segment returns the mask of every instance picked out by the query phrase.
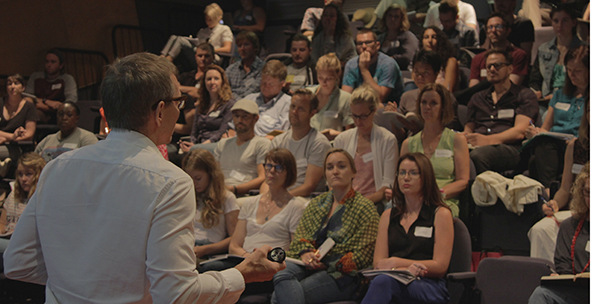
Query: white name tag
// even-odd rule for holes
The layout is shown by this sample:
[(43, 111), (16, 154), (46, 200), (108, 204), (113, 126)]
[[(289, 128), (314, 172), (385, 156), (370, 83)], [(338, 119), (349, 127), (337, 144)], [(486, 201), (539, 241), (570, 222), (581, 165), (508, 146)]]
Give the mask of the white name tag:
[(308, 164), (307, 159), (303, 158), (305, 159), (298, 159), (296, 164), (298, 168), (306, 168)]
[(435, 157), (438, 158), (447, 158), (452, 157), (453, 153), (453, 151), (445, 149), (436, 149), (435, 152)]
[(331, 110), (327, 111), (325, 111), (324, 114), (325, 117), (336, 118), (338, 117), (338, 115), (337, 111)]
[(578, 175), (580, 173), (584, 166), (579, 164), (574, 164), (572, 165), (572, 169), (571, 173), (574, 174)]
[(414, 235), (417, 237), (431, 238), (432, 236), (433, 227), (426, 227), (416, 226), (415, 229)]
[(368, 163), (366, 162), (371, 162), (374, 158), (373, 152), (368, 152), (370, 153), (365, 154), (362, 156), (363, 162)]
[(70, 149), (75, 149), (77, 148), (77, 144), (73, 143), (65, 143), (62, 147)]
[(480, 77), (484, 78), (487, 77), (487, 70), (485, 69), (481, 69), (480, 72)]
[(208, 116), (212, 118), (215, 118), (219, 116), (220, 112), (221, 111), (216, 111), (209, 113), (209, 115)]
[(514, 109), (503, 109), (498, 111), (498, 118), (500, 119), (509, 118), (513, 118), (514, 116)]
[(232, 170), (229, 175), (231, 177), (239, 181), (244, 181), (246, 175), (243, 174), (235, 170)]
[(563, 111), (568, 111), (571, 105), (567, 103), (564, 103), (558, 102), (555, 104), (555, 108)]
[(588, 252), (590, 252), (590, 242), (589, 239), (586, 245), (585, 250)]
[(60, 83), (56, 83), (58, 84), (54, 84), (51, 86), (51, 90), (55, 90), (60, 89), (62, 88), (62, 84)]
[(304, 84), (305, 80), (306, 80), (306, 76), (304, 75), (295, 75), (292, 82), (295, 84)]

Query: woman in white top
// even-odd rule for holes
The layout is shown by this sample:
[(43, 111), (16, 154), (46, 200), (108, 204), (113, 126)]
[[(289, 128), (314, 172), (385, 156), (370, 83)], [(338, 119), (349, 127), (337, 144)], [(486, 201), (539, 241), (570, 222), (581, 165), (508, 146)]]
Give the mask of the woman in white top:
[(197, 258), (227, 252), (237, 221), (239, 210), (235, 195), (225, 189), (224, 177), (218, 163), (212, 154), (206, 150), (202, 149), (197, 149), (192, 151), (183, 159), (182, 168), (192, 179), (194, 184), (196, 195), (196, 205), (197, 207), (194, 224), (195, 244), (194, 251)]
[(398, 158), (398, 144), (395, 136), (389, 131), (372, 123), (379, 102), (379, 98), (376, 92), (368, 86), (363, 85), (354, 91), (351, 96), (351, 115), (357, 128), (344, 131), (334, 139), (334, 148), (341, 148), (347, 151), (354, 159), (359, 174), (353, 179), (353, 188), (362, 195), (376, 204), (383, 201), (385, 197), (385, 190), (393, 184), (395, 173), (395, 168)]

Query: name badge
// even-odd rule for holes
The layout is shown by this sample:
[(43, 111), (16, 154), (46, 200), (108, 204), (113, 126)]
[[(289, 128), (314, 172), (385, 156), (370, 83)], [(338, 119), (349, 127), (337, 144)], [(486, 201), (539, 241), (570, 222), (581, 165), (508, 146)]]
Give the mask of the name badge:
[(436, 158), (447, 158), (452, 157), (453, 153), (453, 151), (445, 149), (436, 149), (434, 154)]
[(333, 118), (337, 118), (338, 116), (338, 112), (333, 110), (327, 110), (329, 111), (325, 111), (324, 114), (325, 117)]
[(498, 118), (500, 119), (509, 118), (513, 118), (514, 116), (514, 109), (503, 109), (498, 111)]
[(56, 83), (58, 84), (54, 84), (51, 86), (51, 90), (57, 90), (62, 88), (62, 84), (60, 83)]
[(590, 241), (588, 240), (586, 245), (585, 250), (588, 252), (590, 252)]
[(367, 153), (362, 156), (363, 162), (368, 163), (366, 162), (371, 162), (374, 158), (373, 152), (368, 152), (370, 153)]
[(480, 72), (480, 77), (484, 78), (487, 77), (487, 70), (485, 69), (481, 69)]
[(300, 168), (306, 168), (308, 164), (307, 159), (305, 158), (301, 159), (298, 159), (296, 163), (297, 167)]
[(289, 73), (286, 77), (286, 82), (288, 82), (293, 83), (294, 81), (295, 75), (290, 75)]
[(558, 102), (555, 104), (555, 108), (563, 111), (568, 111), (571, 105), (567, 103), (564, 103)]
[(251, 21), (252, 19), (252, 15), (247, 15), (246, 14), (245, 19)]
[(208, 117), (215, 118), (219, 116), (220, 112), (221, 111), (215, 111), (210, 113), (209, 113)]
[(573, 164), (572, 166), (572, 170), (571, 173), (574, 174), (578, 175), (581, 171), (583, 169), (584, 165), (577, 164)]
[(252, 78), (248, 78), (243, 81), (244, 85), (246, 88), (251, 86), (253, 85), (255, 80)]
[(241, 173), (236, 170), (232, 170), (229, 175), (231, 177), (239, 181), (244, 181), (246, 175), (245, 175)]
[(298, 84), (304, 84), (305, 80), (306, 80), (306, 76), (304, 75), (295, 75), (292, 81), (293, 83)]
[(426, 227), (416, 226), (415, 229), (414, 235), (417, 237), (431, 238), (432, 237), (433, 227)]
[(65, 143), (62, 147), (70, 149), (74, 149), (78, 148), (77, 145), (78, 144), (72, 143)]

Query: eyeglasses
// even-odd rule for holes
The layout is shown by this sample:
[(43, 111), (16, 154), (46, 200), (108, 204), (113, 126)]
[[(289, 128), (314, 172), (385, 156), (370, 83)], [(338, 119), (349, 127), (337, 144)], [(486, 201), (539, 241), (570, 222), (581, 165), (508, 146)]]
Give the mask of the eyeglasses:
[(413, 72), (415, 76), (415, 78), (421, 77), (426, 78), (430, 77), (433, 73), (429, 71), (425, 71), (421, 72), (422, 71), (413, 70)]
[[(176, 107), (180, 110), (181, 110), (185, 107), (185, 103), (187, 99), (187, 95), (184, 95), (177, 97), (166, 100), (163, 101), (166, 103), (169, 102), (174, 102)], [(156, 110), (157, 107), (160, 102), (164, 100), (159, 100), (159, 101), (152, 105), (152, 110)]]
[(493, 29), (497, 30), (501, 30), (505, 29), (505, 26), (502, 24), (498, 24), (496, 25), (492, 25), (486, 26), (486, 30), (488, 31), (495, 30)]
[(491, 70), (491, 69), (493, 66), (495, 70), (498, 70), (503, 67), (506, 66), (510, 65), (509, 63), (499, 62), (495, 63), (493, 63), (486, 65), (486, 70)]
[(364, 115), (359, 115), (351, 114), (351, 117), (354, 119), (359, 120), (363, 120), (368, 118), (374, 111), (375, 110), (371, 110), (368, 114)]
[(371, 47), (375, 42), (375, 40), (370, 40), (366, 41), (358, 42), (356, 44), (357, 47), (360, 46), (364, 45), (368, 47)]
[(276, 172), (281, 173), (284, 169), (283, 165), (278, 164), (264, 163), (263, 166), (266, 171), (271, 171), (274, 167)]
[(420, 176), (420, 172), (416, 170), (404, 171), (406, 170), (402, 170), (397, 173), (398, 177), (404, 178), (407, 174), (412, 178), (419, 178)]

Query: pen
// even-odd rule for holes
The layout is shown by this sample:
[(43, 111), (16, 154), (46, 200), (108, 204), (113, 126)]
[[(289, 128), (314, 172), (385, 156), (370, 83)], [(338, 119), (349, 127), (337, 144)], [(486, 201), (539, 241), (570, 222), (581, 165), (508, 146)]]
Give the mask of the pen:
[(540, 197), (545, 205), (550, 208), (553, 212), (557, 212), (554, 209), (549, 203), (543, 196), (540, 196)]
[[(315, 253), (315, 256), (319, 254), (320, 251), (318, 249)], [(310, 263), (315, 259), (311, 258), (309, 259), (309, 263)]]

